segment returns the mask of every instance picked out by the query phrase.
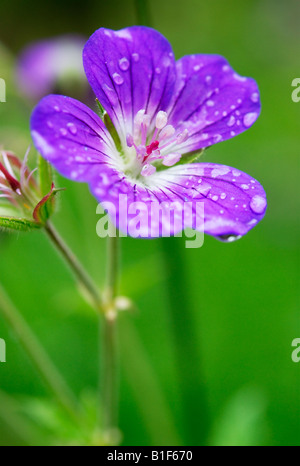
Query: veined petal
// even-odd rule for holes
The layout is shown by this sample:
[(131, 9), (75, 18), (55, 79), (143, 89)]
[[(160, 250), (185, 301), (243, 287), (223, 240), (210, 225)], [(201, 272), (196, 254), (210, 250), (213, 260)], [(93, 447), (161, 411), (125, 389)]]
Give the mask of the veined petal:
[(132, 134), (134, 117), (139, 110), (143, 109), (153, 119), (158, 111), (166, 109), (170, 101), (174, 86), (176, 73), (174, 55), (170, 44), (158, 31), (142, 26), (135, 26), (117, 31), (101, 28), (92, 35), (84, 48), (83, 59), (85, 71), (90, 84), (99, 100), (108, 113), (124, 142), (128, 133)]
[(31, 119), (31, 131), (34, 144), (43, 157), (47, 160), (63, 175), (73, 180), (80, 181), (88, 181), (92, 178), (94, 170), (101, 170), (102, 164), (107, 163), (113, 166), (120, 163), (120, 157), (117, 152), (113, 141), (103, 122), (96, 114), (83, 104), (71, 98), (55, 95), (51, 95), (41, 100), (34, 110)]
[(259, 92), (256, 82), (252, 79), (239, 76), (222, 56), (215, 55), (192, 55), (181, 58), (177, 63), (177, 79), (173, 98), (168, 110), (169, 118), (169, 123), (179, 130), (187, 129), (190, 137), (184, 142), (175, 147), (177, 151), (184, 153), (200, 149), (233, 137), (248, 129), (258, 118), (260, 111), (260, 101)]
[(247, 174), (228, 166), (209, 163), (196, 163), (175, 167), (159, 173), (161, 181), (164, 182), (167, 189), (171, 188), (177, 195), (182, 197), (186, 201), (190, 200), (204, 202), (204, 232), (216, 237), (239, 237), (246, 234), (250, 230), (264, 217), (267, 205), (266, 195), (263, 188), (260, 183)]
[[(93, 179), (90, 185), (93, 194), (109, 213), (117, 227), (129, 235), (150, 238), (161, 236), (172, 236), (187, 227), (193, 228), (222, 239), (233, 238), (244, 235), (256, 225), (264, 216), (267, 204), (265, 193), (261, 185), (247, 174), (230, 167), (214, 164), (193, 164), (171, 168), (147, 177), (147, 184), (143, 184), (125, 177), (123, 173), (105, 164), (101, 173)], [(139, 230), (137, 235), (133, 227), (139, 217)]]

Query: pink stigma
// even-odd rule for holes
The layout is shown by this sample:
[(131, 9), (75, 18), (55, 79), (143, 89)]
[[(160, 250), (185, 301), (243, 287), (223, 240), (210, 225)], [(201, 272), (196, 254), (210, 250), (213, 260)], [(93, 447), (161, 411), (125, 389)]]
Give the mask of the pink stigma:
[(159, 145), (159, 141), (155, 140), (157, 141), (152, 142), (150, 145), (146, 146), (146, 151), (148, 156), (152, 154), (152, 152), (158, 149)]

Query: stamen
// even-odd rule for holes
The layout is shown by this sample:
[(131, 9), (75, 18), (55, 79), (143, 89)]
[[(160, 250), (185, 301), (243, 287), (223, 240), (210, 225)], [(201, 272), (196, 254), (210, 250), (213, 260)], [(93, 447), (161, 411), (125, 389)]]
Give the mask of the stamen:
[(136, 158), (138, 163), (137, 168), (142, 176), (149, 176), (156, 172), (156, 167), (151, 164), (160, 158), (163, 165), (169, 167), (174, 165), (181, 159), (181, 153), (176, 152), (176, 145), (180, 145), (188, 139), (189, 133), (187, 129), (182, 130), (182, 132), (176, 134), (176, 130), (172, 125), (168, 124), (168, 117), (167, 113), (163, 111), (159, 111), (155, 118), (155, 128), (151, 124), (151, 117), (145, 111), (145, 109), (142, 109), (137, 112), (134, 119), (133, 134), (127, 134), (126, 141), (128, 147), (134, 147), (136, 151)]
[(153, 174), (156, 170), (156, 169), (153, 165), (149, 164), (145, 164), (142, 169), (141, 171), (141, 175), (144, 176), (149, 176)]
[(180, 160), (181, 156), (181, 154), (179, 153), (170, 153), (165, 156), (162, 162), (163, 165), (166, 166), (170, 167), (174, 165)]
[(163, 111), (159, 111), (156, 117), (156, 128), (160, 130), (161, 129), (162, 129), (166, 126), (168, 119), (167, 113)]
[(189, 135), (189, 133), (187, 129), (183, 129), (185, 130), (177, 136), (176, 140), (177, 144), (180, 144), (184, 142), (188, 139)]
[(126, 143), (128, 147), (132, 147), (134, 144), (134, 140), (132, 135), (131, 134), (127, 134), (126, 139)]
[(171, 125), (166, 125), (161, 131), (159, 137), (160, 141), (161, 141), (174, 135), (175, 131), (175, 128)]

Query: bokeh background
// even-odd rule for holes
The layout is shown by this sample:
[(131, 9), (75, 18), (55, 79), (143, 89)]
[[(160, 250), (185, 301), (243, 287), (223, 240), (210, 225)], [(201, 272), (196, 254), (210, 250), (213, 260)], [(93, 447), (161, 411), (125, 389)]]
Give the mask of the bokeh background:
[[(206, 236), (202, 249), (184, 249), (184, 238), (145, 241), (122, 238), (122, 271), (121, 290), (136, 301), (138, 311), (122, 314), (119, 321), (120, 347), (120, 424), (125, 445), (300, 445), (300, 365), (291, 361), (292, 339), (300, 338), (299, 295), (299, 143), (300, 105), (291, 100), (291, 81), (300, 75), (299, 57), (300, 45), (299, 21), (300, 5), (298, 0), (253, 0), (249, 2), (213, 0), (150, 0), (149, 5), (153, 25), (171, 41), (177, 58), (192, 53), (215, 53), (224, 55), (240, 74), (254, 77), (259, 84), (263, 108), (261, 117), (251, 129), (238, 137), (215, 146), (204, 154), (204, 160), (231, 165), (251, 174), (263, 184), (268, 196), (269, 206), (265, 219), (243, 239), (232, 244), (224, 244)], [(41, 232), (26, 234), (0, 234), (0, 280), (75, 392), (92, 406), (98, 383), (98, 320), (76, 290), (70, 273)], [(137, 23), (133, 1), (117, 0), (68, 0), (36, 1), (1, 0), (0, 75), (7, 83), (7, 103), (0, 103), (0, 144), (23, 155), (30, 142), (29, 118), (33, 103), (20, 96), (13, 79), (16, 57), (28, 42), (67, 33), (78, 33), (87, 36), (101, 26), (117, 29)], [(58, 441), (65, 443), (71, 440), (59, 432), (48, 393), (11, 329), (0, 315), (0, 336), (7, 342), (7, 363), (0, 363), (0, 445), (46, 444), (57, 428)], [(60, 195), (59, 210), (52, 220), (100, 285), (105, 278), (105, 240), (96, 237), (96, 203), (85, 186), (57, 177), (57, 184), (68, 189)]]

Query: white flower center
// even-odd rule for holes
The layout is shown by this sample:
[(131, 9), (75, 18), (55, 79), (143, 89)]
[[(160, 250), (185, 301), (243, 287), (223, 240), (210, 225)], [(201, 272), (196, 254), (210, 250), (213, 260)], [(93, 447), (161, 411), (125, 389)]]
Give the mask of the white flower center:
[(156, 171), (156, 167), (152, 164), (160, 160), (163, 165), (169, 167), (174, 165), (181, 159), (181, 153), (176, 152), (176, 146), (186, 141), (189, 135), (186, 129), (177, 134), (175, 129), (172, 125), (168, 124), (168, 117), (166, 112), (162, 111), (158, 112), (155, 119), (155, 128), (151, 130), (151, 118), (143, 109), (138, 111), (134, 119), (134, 123), (133, 134), (127, 134), (126, 141), (127, 147), (135, 149), (135, 158), (134, 163), (137, 173), (145, 177), (151, 175)]

